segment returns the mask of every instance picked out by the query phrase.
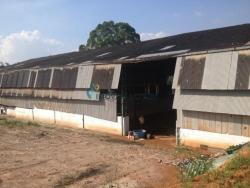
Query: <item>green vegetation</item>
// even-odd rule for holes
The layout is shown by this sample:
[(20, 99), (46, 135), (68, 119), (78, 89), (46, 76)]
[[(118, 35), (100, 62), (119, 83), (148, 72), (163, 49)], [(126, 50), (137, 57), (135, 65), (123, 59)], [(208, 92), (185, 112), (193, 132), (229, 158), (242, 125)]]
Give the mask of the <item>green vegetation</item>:
[(187, 182), (186, 184), (190, 185), (191, 184), (195, 187), (209, 186), (218, 187), (226, 187), (245, 188), (250, 187), (250, 146), (249, 144), (240, 150), (239, 150), (235, 157), (228, 162), (222, 167), (218, 169), (213, 170), (201, 176), (196, 177), (191, 181)]
[(0, 126), (6, 126), (10, 128), (20, 127), (31, 126), (40, 126), (40, 125), (34, 122), (28, 121), (23, 121), (8, 119), (5, 118), (1, 118), (0, 121)]
[(56, 184), (54, 187), (57, 188), (63, 188), (67, 186), (71, 185), (86, 178), (88, 178), (96, 175), (102, 173), (102, 170), (99, 168), (89, 168), (85, 170), (72, 175), (66, 175), (61, 178)]
[(181, 171), (183, 176), (184, 181), (191, 180), (196, 176), (203, 174), (209, 170), (212, 166), (212, 160), (209, 159), (205, 157), (200, 157), (198, 158), (194, 158), (190, 160), (186, 161), (188, 162), (180, 163), (179, 166), (181, 167)]
[(201, 154), (200, 152), (196, 151), (195, 150), (188, 147), (184, 145), (179, 145), (175, 147), (175, 152), (176, 156), (181, 156), (185, 158), (199, 157)]
[(90, 32), (90, 35), (86, 45), (82, 44), (79, 47), (79, 51), (85, 51), (91, 49), (95, 49), (105, 47), (109, 47), (126, 44), (129, 43), (135, 43), (140, 42), (140, 35), (136, 32), (134, 28), (127, 23), (121, 22), (115, 23), (112, 21), (106, 21), (101, 24), (98, 24), (96, 28)]

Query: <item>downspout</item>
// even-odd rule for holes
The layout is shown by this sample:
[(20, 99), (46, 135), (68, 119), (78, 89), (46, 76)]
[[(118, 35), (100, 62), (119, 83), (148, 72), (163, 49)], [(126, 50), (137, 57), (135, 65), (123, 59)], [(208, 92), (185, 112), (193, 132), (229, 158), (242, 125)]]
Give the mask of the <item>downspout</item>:
[(121, 117), (122, 115), (121, 120), (121, 129), (122, 133), (121, 131), (122, 136), (124, 136), (124, 124), (123, 120), (124, 112), (124, 95), (123, 97), (124, 93), (123, 83), (124, 77), (123, 68), (121, 72), (122, 73), (121, 82)]

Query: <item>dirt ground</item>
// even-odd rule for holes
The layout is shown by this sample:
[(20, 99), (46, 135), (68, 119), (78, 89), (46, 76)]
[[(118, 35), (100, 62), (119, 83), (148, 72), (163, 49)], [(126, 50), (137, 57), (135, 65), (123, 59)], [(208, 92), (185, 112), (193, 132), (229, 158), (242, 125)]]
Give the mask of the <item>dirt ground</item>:
[(8, 126), (0, 125), (0, 187), (6, 188), (15, 187), (25, 188), (34, 187), (99, 187), (180, 187), (180, 175), (176, 167), (160, 163), (159, 161), (166, 161), (177, 157), (174, 155), (175, 137), (160, 138), (135, 142), (129, 141), (125, 137), (113, 136), (81, 129), (59, 128), (60, 127), (34, 125), (20, 126)]

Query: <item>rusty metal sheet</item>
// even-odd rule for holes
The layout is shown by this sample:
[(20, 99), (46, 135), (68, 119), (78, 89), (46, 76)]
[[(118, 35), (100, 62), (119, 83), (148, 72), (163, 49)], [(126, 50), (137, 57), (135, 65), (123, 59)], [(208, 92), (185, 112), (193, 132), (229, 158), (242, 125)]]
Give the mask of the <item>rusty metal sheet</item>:
[(235, 85), (235, 89), (240, 90), (247, 90), (249, 85), (250, 67), (250, 55), (243, 54), (239, 54), (238, 59), (237, 69)]
[(2, 88), (6, 88), (7, 84), (8, 76), (9, 75), (5, 73), (3, 76), (2, 81)]
[(65, 69), (54, 69), (53, 77), (51, 87), (53, 89), (74, 89), (76, 87), (76, 83), (77, 77), (78, 68), (69, 68)]
[(201, 89), (202, 82), (203, 78), (203, 74), (205, 65), (205, 57), (197, 58), (189, 58), (183, 57), (182, 60), (179, 74), (178, 85), (179, 85), (181, 89)]
[(92, 81), (91, 83), (95, 86), (93, 87), (95, 87), (99, 89), (111, 89), (113, 79), (114, 71), (114, 66), (112, 65), (95, 65), (93, 72)]
[(0, 87), (1, 89), (2, 85), (3, 74), (0, 74)]
[(54, 69), (53, 77), (51, 87), (53, 89), (61, 88), (61, 81), (62, 75), (61, 77), (63, 70), (61, 69)]
[(18, 72), (16, 71), (12, 73), (11, 72), (12, 78), (10, 86), (12, 88), (16, 88), (17, 84), (18, 76)]
[(18, 75), (17, 84), (16, 88), (17, 86), (17, 88), (21, 88), (23, 80), (24, 72), (25, 71), (19, 71)]
[(21, 87), (24, 88), (28, 87), (29, 78), (30, 72), (29, 70), (25, 70), (24, 72), (23, 70), (23, 78)]
[(51, 73), (51, 69), (46, 69), (48, 70), (40, 70), (39, 69), (37, 78), (36, 82), (36, 86), (34, 87), (39, 88), (48, 88), (49, 86), (50, 79)]
[(34, 87), (36, 77), (37, 71), (31, 71), (30, 75), (31, 73), (29, 83), (29, 87), (32, 88)]
[(7, 76), (7, 80), (6, 87), (9, 88), (11, 87), (13, 75), (10, 73), (8, 73)]

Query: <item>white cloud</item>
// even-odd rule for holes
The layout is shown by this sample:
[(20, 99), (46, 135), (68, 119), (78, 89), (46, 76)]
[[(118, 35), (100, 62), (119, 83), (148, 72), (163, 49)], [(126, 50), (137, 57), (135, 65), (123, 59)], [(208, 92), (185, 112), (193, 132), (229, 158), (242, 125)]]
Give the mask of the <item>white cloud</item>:
[(158, 32), (156, 33), (140, 33), (141, 42), (142, 41), (153, 39), (165, 37), (168, 35), (164, 32)]
[(203, 15), (201, 11), (194, 11), (194, 15), (198, 17), (201, 17)]
[(61, 53), (63, 50), (63, 43), (55, 39), (51, 38), (47, 38), (43, 36), (42, 35), (39, 31), (35, 30), (33, 31), (22, 31), (18, 33), (14, 33), (10, 34), (7, 36), (1, 36), (0, 39), (0, 62), (2, 61), (3, 62), (14, 63), (33, 58), (50, 55), (58, 53)]

